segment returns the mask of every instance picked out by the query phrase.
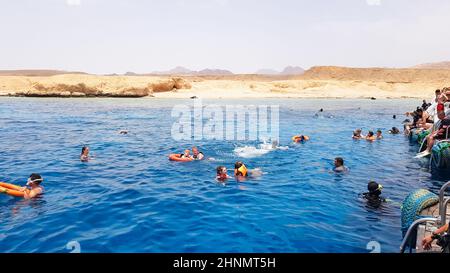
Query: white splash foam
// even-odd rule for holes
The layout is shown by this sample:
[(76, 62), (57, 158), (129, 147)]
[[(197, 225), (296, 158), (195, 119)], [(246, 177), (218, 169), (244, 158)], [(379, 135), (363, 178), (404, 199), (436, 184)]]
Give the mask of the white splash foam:
[(237, 147), (234, 149), (234, 153), (239, 157), (245, 158), (249, 158), (258, 157), (266, 154), (272, 151), (279, 150), (286, 150), (290, 148), (286, 146), (277, 146), (273, 144), (269, 143), (263, 143), (258, 145), (258, 147), (251, 146)]

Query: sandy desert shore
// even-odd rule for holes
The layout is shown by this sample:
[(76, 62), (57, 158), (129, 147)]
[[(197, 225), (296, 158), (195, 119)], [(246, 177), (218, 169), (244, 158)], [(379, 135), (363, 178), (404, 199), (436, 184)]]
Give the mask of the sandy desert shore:
[(434, 90), (450, 85), (450, 69), (404, 69), (324, 67), (313, 67), (302, 75), (292, 76), (237, 75), (217, 76), (196, 76), (182, 75), (160, 76), (149, 75), (135, 76), (108, 76), (81, 74), (65, 74), (38, 76), (14, 75), (0, 75), (0, 96), (63, 97), (125, 97), (188, 98), (192, 97), (205, 98), (350, 98), (432, 98)]

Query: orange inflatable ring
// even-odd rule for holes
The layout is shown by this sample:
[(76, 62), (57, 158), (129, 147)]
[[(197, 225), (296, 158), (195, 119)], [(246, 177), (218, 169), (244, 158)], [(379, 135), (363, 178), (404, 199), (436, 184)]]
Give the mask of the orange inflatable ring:
[(0, 182), (0, 193), (4, 193), (11, 196), (16, 197), (24, 197), (24, 192), (20, 191), (21, 187), (19, 186), (3, 182)]
[(186, 162), (190, 162), (194, 160), (193, 158), (182, 158), (180, 154), (170, 154), (169, 156), (169, 160), (171, 161)]

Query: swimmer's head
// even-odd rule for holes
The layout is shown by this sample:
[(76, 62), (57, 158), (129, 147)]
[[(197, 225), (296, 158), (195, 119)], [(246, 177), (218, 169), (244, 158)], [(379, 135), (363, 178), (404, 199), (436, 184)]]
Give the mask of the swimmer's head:
[(368, 187), (369, 194), (378, 196), (381, 195), (381, 191), (383, 188), (383, 186), (374, 181), (369, 181), (367, 189)]
[(375, 134), (374, 133), (373, 131), (369, 131), (367, 136), (370, 137), (371, 137)]
[(81, 155), (85, 155), (89, 154), (89, 147), (85, 146), (83, 148), (82, 146)]
[(391, 130), (387, 131), (391, 134), (398, 134), (400, 132), (398, 128), (394, 127), (392, 127)]
[(184, 152), (185, 157), (186, 156), (189, 156), (190, 154), (190, 150), (186, 149)]
[(27, 181), (27, 186), (31, 186), (35, 185), (36, 186), (40, 185), (43, 181), (43, 179), (40, 174), (34, 173), (32, 174), (31, 174)]
[(226, 167), (224, 166), (219, 166), (216, 168), (216, 172), (217, 176), (216, 174), (217, 179), (222, 180), (224, 180), (228, 178), (227, 171)]
[(377, 130), (377, 134), (379, 137), (382, 133), (382, 131), (381, 130)]
[(344, 165), (344, 159), (340, 157), (336, 157), (338, 158), (335, 158), (334, 163), (335, 167), (340, 167)]
[(227, 170), (225, 166), (218, 166), (216, 169), (217, 175), (226, 174), (227, 172)]
[(233, 168), (238, 169), (245, 164), (242, 163), (244, 162), (238, 161), (236, 162), (235, 163), (235, 167)]
[(235, 176), (247, 176), (247, 169), (244, 163), (240, 161), (237, 161), (235, 164), (235, 168), (234, 173), (235, 171)]
[(194, 155), (198, 155), (199, 153), (199, 152), (198, 148), (194, 146), (192, 149), (192, 151)]

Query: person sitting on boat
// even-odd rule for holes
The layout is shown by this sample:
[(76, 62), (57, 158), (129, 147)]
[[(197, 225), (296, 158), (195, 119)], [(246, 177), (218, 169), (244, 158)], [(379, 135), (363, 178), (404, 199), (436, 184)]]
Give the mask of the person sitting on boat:
[(348, 170), (348, 169), (344, 164), (344, 159), (340, 157), (336, 157), (334, 161), (334, 166), (333, 171), (338, 173), (347, 172)]
[(195, 160), (202, 160), (204, 158), (204, 154), (198, 150), (198, 148), (194, 146), (192, 149), (193, 154), (192, 158)]
[(417, 128), (417, 122), (419, 121), (420, 117), (417, 111), (420, 108), (418, 107), (415, 111), (411, 112), (407, 112), (406, 115), (407, 117), (411, 116), (413, 118), (413, 122), (408, 119), (403, 122), (404, 124), (404, 131), (405, 135), (409, 135), (409, 134), (412, 128), (413, 129)]
[(194, 158), (190, 155), (190, 150), (188, 149), (186, 149), (183, 154), (180, 154), (180, 158), (192, 158), (190, 159)]
[(377, 130), (376, 134), (376, 138), (379, 139), (383, 139), (382, 131), (381, 130)]
[(89, 147), (85, 146), (83, 147), (82, 148), (82, 149), (80, 157), (80, 161), (84, 162), (88, 162), (91, 158), (89, 155), (90, 149), (89, 151)]
[(381, 197), (383, 186), (374, 181), (370, 181), (367, 186), (368, 192), (362, 194), (363, 198), (367, 200), (369, 205), (378, 207), (381, 203), (384, 203), (388, 201), (385, 198)]
[[(447, 131), (450, 125), (450, 119), (445, 115), (445, 111), (438, 111), (438, 117), (440, 121), (440, 124), (438, 129), (427, 136), (427, 148), (426, 150), (422, 152), (417, 154), (415, 158), (422, 158), (427, 156), (431, 154), (431, 151), (435, 142), (435, 140), (442, 140), (448, 138), (447, 133)], [(443, 105), (441, 106), (438, 105), (438, 109), (441, 110)]]
[(362, 134), (362, 129), (356, 129), (353, 133), (353, 134), (352, 138), (356, 140), (358, 140), (364, 138), (364, 136)]
[(227, 170), (226, 167), (222, 166), (218, 166), (216, 169), (216, 178), (217, 180), (222, 182), (231, 177), (227, 174)]
[(431, 116), (427, 112), (420, 108), (416, 110), (417, 116), (418, 116), (418, 120), (416, 122), (416, 127), (425, 129), (426, 130), (427, 130), (433, 127), (433, 124), (434, 122)]
[(399, 134), (400, 132), (400, 131), (397, 127), (393, 127), (387, 132), (390, 134)]
[[(448, 233), (449, 231), (449, 224), (447, 224), (432, 232), (432, 235), (424, 237), (422, 241), (422, 246), (424, 250), (429, 250), (432, 248), (432, 244), (434, 240), (438, 240), (443, 239), (441, 238), (449, 235), (445, 235), (443, 236), (440, 234)], [(448, 242), (447, 240), (446, 245), (441, 245), (442, 248), (444, 248), (444, 252), (447, 251), (449, 246)]]
[(374, 141), (378, 138), (374, 135), (374, 132), (373, 131), (369, 131), (365, 139), (368, 141)]

